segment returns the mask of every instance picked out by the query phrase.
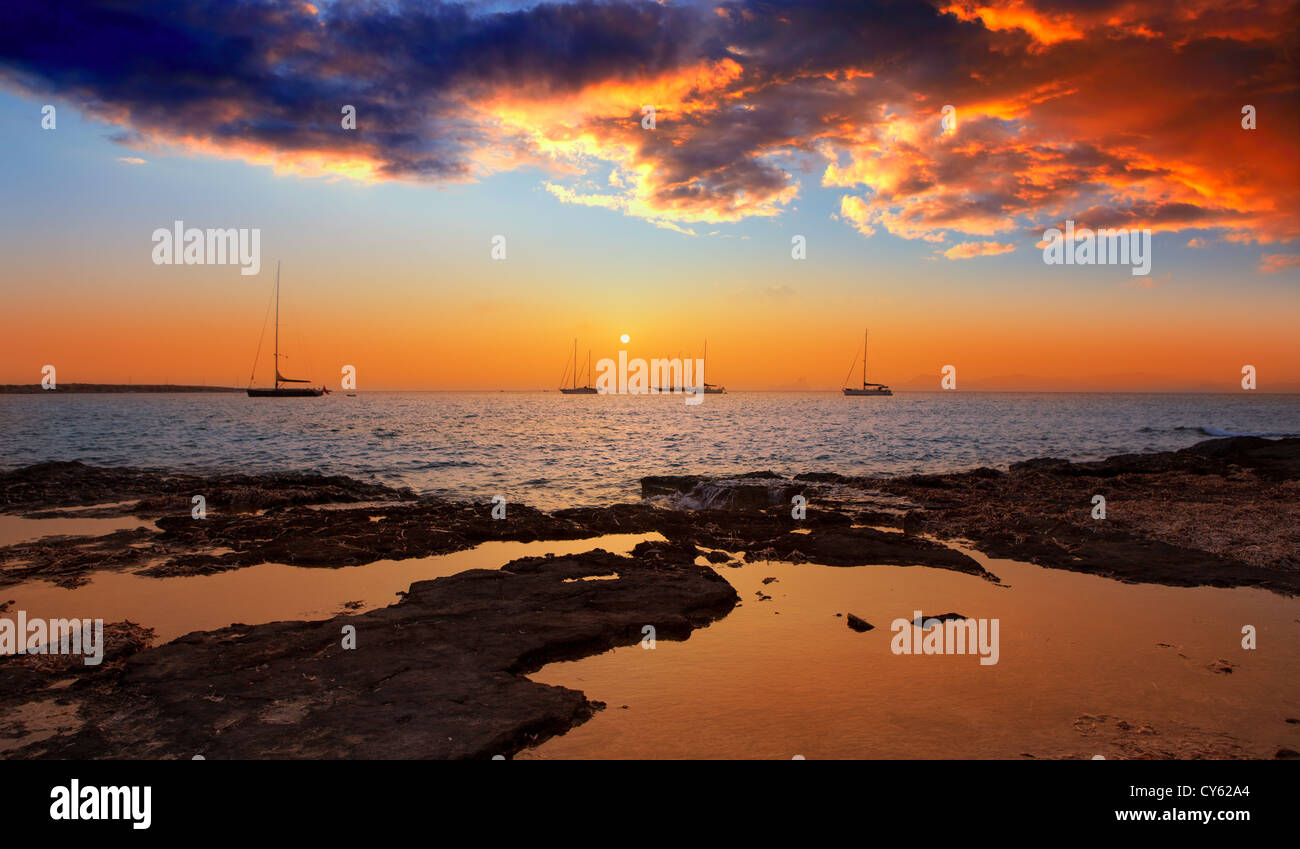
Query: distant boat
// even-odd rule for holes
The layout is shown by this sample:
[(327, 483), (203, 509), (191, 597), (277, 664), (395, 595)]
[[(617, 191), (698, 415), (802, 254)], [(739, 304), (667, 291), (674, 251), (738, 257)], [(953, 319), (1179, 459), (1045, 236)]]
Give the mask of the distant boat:
[(845, 396), (892, 396), (892, 390), (886, 385), (878, 383), (869, 383), (866, 379), (867, 333), (864, 329), (864, 347), (862, 365), (862, 388), (845, 387), (842, 391)]
[(573, 360), (572, 364), (573, 382), (571, 387), (559, 387), (560, 392), (567, 395), (585, 395), (598, 394), (597, 389), (590, 385), (591, 369), (591, 355), (589, 349), (587, 364), (587, 379), (580, 388), (577, 384), (577, 341), (575, 337)]
[[(725, 394), (726, 390), (725, 386), (705, 382), (703, 386), (703, 394), (708, 395), (718, 395)], [(704, 354), (703, 361), (707, 364), (707, 339), (704, 346)]]
[[(695, 394), (700, 391), (693, 386), (684, 387), (680, 385), (672, 387), (666, 387), (661, 384), (655, 391), (661, 394)], [(709, 395), (717, 395), (726, 394), (726, 387), (721, 385), (705, 382), (703, 385), (702, 394)], [(703, 360), (707, 362), (707, 340), (704, 347), (704, 356)], [(679, 352), (678, 361), (682, 360)]]
[[(274, 364), (275, 379), (274, 388), (255, 388), (251, 386), (253, 376), (250, 376), (250, 385), (247, 390), (248, 397), (318, 397), (329, 393), (325, 387), (281, 387), (281, 383), (310, 383), (310, 380), (287, 378), (282, 376), (278, 367), (280, 356), (278, 346), (280, 270), (280, 265), (277, 261), (275, 300), (275, 341)], [(254, 375), (256, 368), (256, 361), (254, 362)]]

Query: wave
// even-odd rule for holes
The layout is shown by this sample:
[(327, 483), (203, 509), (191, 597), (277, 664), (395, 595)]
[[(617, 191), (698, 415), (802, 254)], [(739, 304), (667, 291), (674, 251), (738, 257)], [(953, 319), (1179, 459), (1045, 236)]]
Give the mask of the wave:
[(1300, 432), (1235, 431), (1205, 426), (1178, 426), (1171, 428), (1163, 428), (1141, 427), (1138, 432), (1151, 433), (1166, 430), (1171, 430), (1175, 432), (1191, 432), (1212, 437), (1244, 437), (1277, 438), (1300, 437)]
[(422, 471), (461, 468), (471, 468), (484, 466), (484, 463), (477, 461), (456, 461), (447, 460), (443, 461), (410, 461), (403, 471)]

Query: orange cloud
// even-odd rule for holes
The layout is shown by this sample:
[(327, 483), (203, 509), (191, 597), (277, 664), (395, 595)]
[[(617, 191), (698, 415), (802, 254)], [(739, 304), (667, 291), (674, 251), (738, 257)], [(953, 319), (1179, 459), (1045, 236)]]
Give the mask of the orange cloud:
[(1081, 39), (1084, 34), (1074, 26), (1071, 17), (1056, 13), (1057, 20), (1053, 20), (1054, 15), (1036, 12), (1030, 4), (1021, 0), (1002, 0), (1002, 2), (974, 3), (964, 0), (942, 9), (944, 13), (953, 14), (965, 21), (981, 21), (989, 30), (1000, 31), (1016, 29), (1025, 31), (1041, 44), (1048, 45), (1068, 39)]
[(983, 256), (989, 256), (1007, 253), (1015, 250), (1015, 245), (1010, 243), (1005, 244), (992, 241), (984, 241), (982, 242), (967, 242), (958, 244), (941, 253), (943, 256), (950, 260), (962, 259)]
[(1300, 267), (1300, 254), (1271, 254), (1262, 256), (1259, 270), (1264, 273), (1277, 273), (1288, 269)]

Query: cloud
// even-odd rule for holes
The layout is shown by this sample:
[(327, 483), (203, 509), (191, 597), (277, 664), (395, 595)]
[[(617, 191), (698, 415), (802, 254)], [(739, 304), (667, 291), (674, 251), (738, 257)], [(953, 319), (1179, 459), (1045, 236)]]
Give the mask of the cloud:
[(1013, 243), (1000, 243), (992, 241), (984, 241), (980, 242), (966, 242), (958, 244), (941, 253), (949, 260), (963, 259), (984, 256), (990, 256), (1002, 254), (1014, 251), (1015, 247)]
[(133, 165), (141, 165), (146, 164), (147, 160), (137, 157), (118, 157), (117, 161)]
[[(838, 218), (862, 234), (964, 244), (1034, 230), (1066, 217), (1098, 226), (1210, 231), (1227, 241), (1284, 242), (1300, 237), (1300, 94), (1289, 49), (1298, 34), (1293, 0), (1186, 0), (1175, 7), (1118, 0), (978, 0), (658, 2), (619, 0), (467, 5), (409, 0), (310, 4), (292, 0), (85, 0), (8, 0), (0, 44), (0, 84), (64, 101), (117, 128), (117, 141), (138, 151), (167, 149), (244, 160), (282, 173), (368, 181), (463, 182), (519, 168), (539, 169), (557, 202), (601, 207), (688, 233), (694, 225), (780, 217), (810, 184), (842, 189)], [(1240, 129), (1239, 103), (1257, 106), (1258, 130)], [(957, 130), (943, 132), (940, 109), (956, 106)], [(356, 130), (340, 126), (345, 104), (356, 107)], [(655, 129), (641, 126), (645, 105), (655, 107)]]
[(1259, 271), (1263, 273), (1277, 273), (1289, 269), (1300, 267), (1300, 254), (1270, 254), (1262, 257), (1260, 262)]

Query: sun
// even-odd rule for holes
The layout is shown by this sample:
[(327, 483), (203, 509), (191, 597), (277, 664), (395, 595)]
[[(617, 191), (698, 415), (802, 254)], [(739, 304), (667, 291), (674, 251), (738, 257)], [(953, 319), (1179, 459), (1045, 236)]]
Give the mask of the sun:
[(630, 341), (630, 337), (627, 333), (623, 333), (620, 338), (621, 343), (626, 344)]

